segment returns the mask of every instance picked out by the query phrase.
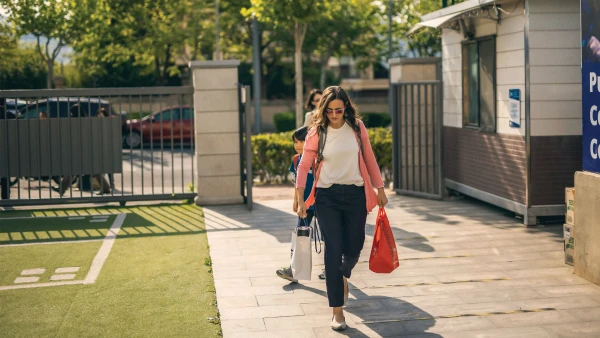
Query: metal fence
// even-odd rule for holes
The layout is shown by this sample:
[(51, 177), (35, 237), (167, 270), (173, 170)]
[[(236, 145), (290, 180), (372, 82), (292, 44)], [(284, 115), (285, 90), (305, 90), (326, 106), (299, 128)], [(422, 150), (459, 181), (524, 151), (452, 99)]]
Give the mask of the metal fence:
[(239, 110), (240, 150), (241, 194), (244, 198), (244, 202), (250, 211), (253, 207), (252, 189), (253, 185), (252, 159), (253, 155), (252, 148), (252, 122), (250, 118), (251, 90), (250, 86), (239, 84)]
[(399, 193), (431, 198), (443, 198), (443, 193), (442, 130), (443, 126), (442, 101), (442, 81), (424, 81), (416, 82), (392, 83), (391, 92), (392, 96), (393, 142), (393, 179), (395, 191)]
[(193, 86), (176, 87), (0, 91), (0, 175), (2, 186), (1, 206), (73, 203), (138, 201), (145, 200), (190, 199), (196, 197), (195, 169), (197, 165), (194, 146)]

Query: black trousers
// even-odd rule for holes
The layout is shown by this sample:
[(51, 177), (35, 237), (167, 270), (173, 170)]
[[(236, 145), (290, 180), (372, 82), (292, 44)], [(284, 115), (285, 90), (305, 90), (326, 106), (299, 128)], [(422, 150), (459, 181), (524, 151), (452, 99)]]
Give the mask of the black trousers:
[(367, 213), (364, 187), (352, 185), (334, 185), (329, 188), (318, 188), (316, 194), (316, 214), (322, 231), (324, 235), (325, 247), (325, 267), (327, 295), (330, 307), (342, 307), (344, 302), (343, 277), (350, 278), (352, 270), (358, 261), (365, 239), (365, 229)]

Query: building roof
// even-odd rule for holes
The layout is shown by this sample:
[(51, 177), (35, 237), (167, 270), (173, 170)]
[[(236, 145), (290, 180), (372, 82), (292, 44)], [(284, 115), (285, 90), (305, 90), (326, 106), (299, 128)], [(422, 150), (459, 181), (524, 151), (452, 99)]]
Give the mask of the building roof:
[(514, 2), (518, 0), (469, 0), (464, 2), (444, 8), (434, 12), (422, 16), (422, 21), (411, 28), (407, 34), (411, 34), (422, 28), (427, 27), (438, 28), (463, 14), (467, 13), (480, 8), (495, 4), (500, 5), (504, 3)]

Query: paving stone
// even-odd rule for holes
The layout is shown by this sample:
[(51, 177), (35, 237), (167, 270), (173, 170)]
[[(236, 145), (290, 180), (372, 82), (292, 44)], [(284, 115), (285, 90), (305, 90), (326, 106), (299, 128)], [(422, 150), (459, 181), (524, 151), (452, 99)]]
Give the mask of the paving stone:
[(600, 287), (590, 284), (588, 285), (562, 286), (552, 287), (548, 287), (536, 289), (537, 292), (544, 296), (550, 297), (554, 297), (572, 295), (600, 295)]
[[(559, 228), (528, 229), (496, 209), (465, 200), (427, 201), (390, 194), (390, 203), (387, 210), (394, 232), (401, 261), (400, 268), (389, 274), (376, 274), (370, 271), (367, 263), (370, 252), (375, 215), (371, 213), (367, 220), (367, 239), (351, 280), (351, 296), (345, 310), (349, 330), (339, 334), (330, 329), (331, 310), (328, 306), (325, 282), (316, 279), (323, 266), (323, 255), (313, 255), (313, 280), (293, 285), (275, 276), (275, 270), (289, 263), (289, 239), (295, 216), (289, 209), (290, 200), (265, 200), (255, 204), (252, 214), (241, 207), (212, 207), (206, 209), (208, 234), (213, 260), (213, 271), (225, 337), (377, 337), (404, 336), (413, 338), (446, 337), (548, 337), (579, 334), (595, 337), (596, 328), (584, 320), (593, 320), (600, 303), (600, 289), (572, 273), (572, 269), (563, 263)], [(470, 317), (436, 318), (429, 320), (409, 320), (419, 317), (501, 311), (555, 306), (560, 311)], [(510, 278), (502, 281), (375, 288), (381, 286), (489, 279)], [(365, 320), (376, 321), (383, 319), (403, 319), (407, 321), (362, 324)], [(553, 329), (559, 322), (566, 329), (558, 333)], [(211, 227), (225, 229), (229, 227), (236, 230), (211, 231)]]
[[(332, 330), (330, 326), (325, 327), (313, 328), (313, 330), (317, 338), (332, 338), (341, 337), (360, 338), (364, 338), (368, 337), (371, 338), (384, 337), (383, 332), (391, 331), (389, 329), (385, 331), (378, 331), (374, 330), (371, 326), (363, 325), (355, 325), (357, 324), (349, 326), (345, 331), (339, 332)], [(399, 330), (395, 331), (396, 334), (400, 334), (406, 331), (402, 328)]]
[(55, 274), (57, 275), (52, 275), (50, 278), (51, 281), (58, 281), (71, 280), (75, 279), (76, 275), (77, 274)]
[(243, 332), (228, 334), (225, 338), (297, 338), (316, 338), (315, 333), (310, 329), (302, 329), (304, 330), (284, 331), (270, 332), (266, 331), (256, 332)]
[(218, 299), (218, 305), (219, 309), (235, 308), (250, 307), (257, 307), (258, 305), (257, 301), (255, 296), (250, 296), (246, 297), (224, 298), (222, 297)]
[(450, 284), (434, 285), (420, 286), (410, 287), (410, 290), (416, 295), (424, 295), (440, 293), (465, 292), (467, 291), (472, 292), (487, 290), (485, 283), (462, 283)]
[(568, 312), (585, 321), (595, 321), (600, 320), (600, 306), (597, 306), (593, 308), (580, 308), (567, 310)]
[[(584, 311), (588, 310), (592, 311), (600, 310), (600, 303), (595, 301), (587, 296), (569, 296), (567, 297), (558, 297), (523, 300), (514, 301), (518, 306), (524, 309), (546, 308), (567, 309), (577, 309), (573, 311)], [(600, 315), (596, 318), (600, 319)]]
[(41, 275), (45, 273), (46, 269), (44, 268), (38, 268), (34, 269), (30, 269), (24, 270), (21, 272), (21, 276), (37, 275)]
[(549, 330), (539, 327), (520, 327), (518, 328), (494, 328), (482, 330), (451, 332), (447, 332), (443, 334), (444, 338), (483, 338), (481, 337), (490, 338), (559, 338)]
[(254, 307), (230, 308), (222, 309), (220, 313), (221, 319), (226, 320), (231, 320), (259, 318), (278, 317), (300, 316), (305, 315), (300, 305), (280, 305), (276, 306), (264, 306)]
[(595, 321), (572, 323), (564, 324), (565, 323), (543, 326), (547, 330), (555, 333), (561, 337), (567, 338), (595, 338), (600, 337), (600, 321), (597, 320)]
[(38, 282), (40, 278), (39, 276), (35, 276), (31, 277), (18, 277), (14, 280), (14, 284), (31, 283)]
[(224, 288), (217, 288), (217, 297), (225, 297), (223, 298), (232, 297), (237, 297), (262, 295), (275, 294), (284, 294), (293, 292), (289, 286), (260, 286), (256, 287), (246, 287)]
[(557, 311), (538, 312), (530, 313), (521, 313), (498, 315), (487, 317), (495, 324), (499, 327), (514, 327), (535, 326), (548, 325), (556, 323), (570, 323), (578, 321), (576, 317), (568, 312), (563, 310), (559, 310)]
[(79, 271), (80, 269), (80, 267), (66, 267), (62, 268), (57, 268), (55, 271), (55, 273), (74, 273)]
[(466, 317), (462, 318), (441, 319), (409, 321), (401, 323), (409, 333), (423, 333), (427, 332), (436, 333), (458, 331), (465, 331), (481, 329), (495, 328), (496, 327), (487, 317)]
[[(259, 306), (271, 306), (276, 305), (297, 304), (301, 304), (296, 299), (294, 293), (285, 293), (287, 294), (265, 295), (256, 295), (256, 299)], [(319, 302), (324, 299), (320, 297), (315, 300)]]
[(281, 278), (276, 276), (272, 276), (274, 277), (256, 277), (250, 278), (251, 284), (253, 286), (260, 286), (279, 285), (289, 285), (290, 281)]
[(464, 304), (465, 302), (460, 298), (454, 294), (431, 294), (433, 295), (420, 296), (416, 296), (396, 298), (384, 298), (380, 299), (386, 308), (392, 311), (396, 310), (398, 308), (403, 308), (408, 305), (422, 307), (439, 306), (459, 304)]
[(266, 331), (266, 328), (263, 320), (251, 319), (247, 319), (243, 320), (221, 320), (221, 326), (224, 337), (228, 337), (230, 334), (239, 333), (257, 332)]
[[(271, 318), (266, 318), (263, 320), (268, 331), (284, 331), (309, 328), (329, 326), (332, 318), (331, 314), (323, 314), (321, 315), (309, 315), (289, 317)], [(349, 326), (354, 324), (349, 317), (346, 317), (346, 321)]]
[(232, 278), (230, 279), (223, 279), (215, 280), (215, 287), (218, 288), (228, 288), (247, 287), (251, 287), (252, 285), (250, 281), (250, 278)]

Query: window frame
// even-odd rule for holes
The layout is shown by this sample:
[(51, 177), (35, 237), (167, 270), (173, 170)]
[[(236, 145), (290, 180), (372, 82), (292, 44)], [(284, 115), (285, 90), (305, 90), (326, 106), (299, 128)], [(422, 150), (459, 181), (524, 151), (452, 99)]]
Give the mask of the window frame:
[[(462, 100), (462, 124), (464, 129), (473, 129), (485, 132), (495, 133), (497, 126), (497, 107), (498, 103), (497, 92), (497, 35), (494, 34), (461, 41), (461, 78)], [(493, 45), (493, 74), (492, 72), (493, 109), (492, 113), (493, 117), (493, 126), (482, 125), (481, 104), (482, 93), (481, 88), (481, 74), (480, 70), (481, 64), (480, 49), (480, 43), (486, 41), (491, 41)], [(465, 72), (469, 72), (467, 68), (469, 64), (465, 57), (468, 57), (468, 53), (465, 53), (467, 45), (475, 45), (477, 54), (477, 86), (477, 101), (478, 113), (477, 124), (470, 123), (469, 118), (469, 112), (470, 101), (466, 100), (467, 96), (466, 92), (467, 88), (465, 85)]]

